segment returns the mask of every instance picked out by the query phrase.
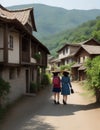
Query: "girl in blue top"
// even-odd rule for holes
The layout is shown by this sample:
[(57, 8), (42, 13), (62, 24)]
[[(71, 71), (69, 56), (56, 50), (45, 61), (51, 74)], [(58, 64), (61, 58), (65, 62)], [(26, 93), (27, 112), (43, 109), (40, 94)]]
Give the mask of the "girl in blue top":
[(67, 104), (67, 95), (70, 95), (70, 88), (72, 88), (71, 82), (70, 81), (69, 72), (65, 71), (63, 72), (62, 81), (62, 88), (61, 93), (63, 96), (63, 104)]

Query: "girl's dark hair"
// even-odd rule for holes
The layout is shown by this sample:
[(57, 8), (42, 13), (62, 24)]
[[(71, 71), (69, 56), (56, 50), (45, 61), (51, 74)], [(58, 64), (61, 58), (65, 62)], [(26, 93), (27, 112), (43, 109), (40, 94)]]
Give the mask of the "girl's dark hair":
[(69, 74), (69, 72), (63, 72), (63, 75), (67, 77)]
[(58, 72), (54, 72), (53, 75), (56, 76), (58, 75)]

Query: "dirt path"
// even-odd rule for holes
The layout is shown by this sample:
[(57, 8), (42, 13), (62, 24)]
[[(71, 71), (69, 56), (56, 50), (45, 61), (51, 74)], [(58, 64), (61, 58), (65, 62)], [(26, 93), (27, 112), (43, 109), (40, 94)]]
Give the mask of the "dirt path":
[(89, 100), (82, 95), (84, 93), (83, 92), (80, 88), (76, 82), (72, 83), (75, 93), (68, 97), (68, 105), (63, 105), (62, 102), (62, 97), (61, 95), (60, 102), (62, 104), (58, 105), (53, 104), (52, 98), (51, 88), (48, 88), (39, 93), (36, 97), (25, 96), (22, 100), (15, 104), (8, 112), (3, 122), (2, 121), (2, 126), (0, 126), (0, 130), (100, 130), (100, 106), (96, 105), (93, 100)]

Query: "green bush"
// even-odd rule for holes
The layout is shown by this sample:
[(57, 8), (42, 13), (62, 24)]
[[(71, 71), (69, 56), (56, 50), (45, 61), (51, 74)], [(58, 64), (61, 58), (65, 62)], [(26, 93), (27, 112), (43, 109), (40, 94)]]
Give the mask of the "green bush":
[(93, 59), (94, 60), (88, 59), (86, 63), (87, 70), (86, 68), (87, 79), (88, 87), (89, 85), (90, 89), (93, 89), (95, 93), (97, 102), (100, 102), (100, 56), (98, 56)]
[(73, 62), (74, 63), (70, 63), (66, 65), (61, 65), (60, 68), (61, 71), (65, 70), (65, 69), (69, 71), (71, 70), (71, 66), (75, 63)]
[(36, 54), (35, 52), (34, 57), (36, 60), (40, 60), (41, 56), (41, 54), (37, 53)]
[(45, 85), (50, 85), (50, 83), (51, 83), (49, 74), (44, 74), (41, 81), (41, 84), (47, 86)]
[(88, 59), (88, 61), (86, 63), (87, 71), (86, 69), (88, 83), (89, 84), (91, 88), (96, 88), (100, 89), (100, 56), (98, 56), (93, 59), (94, 60)]

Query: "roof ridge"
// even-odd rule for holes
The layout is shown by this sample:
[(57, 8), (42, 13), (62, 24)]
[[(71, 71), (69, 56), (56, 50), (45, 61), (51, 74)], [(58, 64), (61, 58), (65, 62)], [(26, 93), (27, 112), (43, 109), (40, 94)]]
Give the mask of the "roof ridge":
[(9, 11), (9, 10), (0, 4), (0, 8), (2, 8), (4, 10)]
[(30, 10), (30, 11), (34, 9), (32, 7), (28, 8), (29, 7), (26, 8), (13, 10), (10, 10), (6, 8), (0, 4), (0, 8), (1, 8), (6, 11), (13, 13), (14, 12), (18, 12)]
[(30, 11), (34, 9), (32, 8), (25, 8), (23, 9), (11, 10), (7, 10), (10, 12), (20, 12), (30, 10)]

